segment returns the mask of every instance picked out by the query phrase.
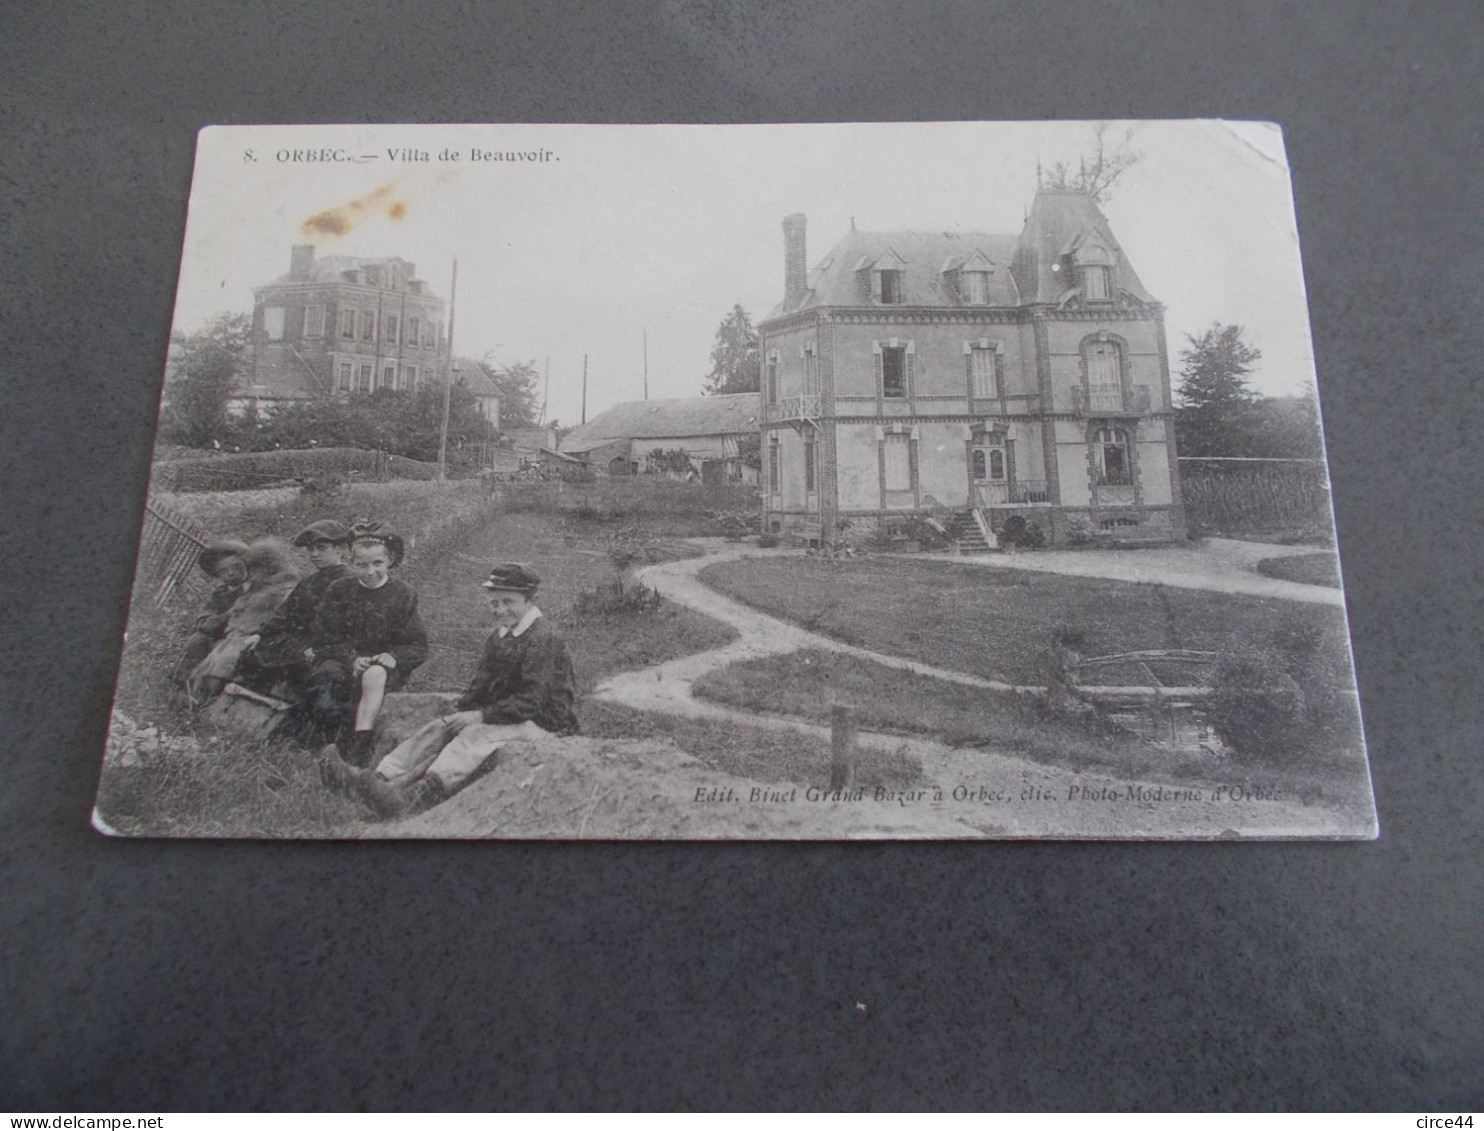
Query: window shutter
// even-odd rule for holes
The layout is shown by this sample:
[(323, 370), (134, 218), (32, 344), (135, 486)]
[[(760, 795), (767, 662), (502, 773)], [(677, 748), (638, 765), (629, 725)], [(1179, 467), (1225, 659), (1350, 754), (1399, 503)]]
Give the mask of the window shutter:
[(1003, 397), (1005, 393), (1004, 378), (1004, 355), (1002, 351), (996, 349), (993, 361), (995, 389), (996, 395)]
[(974, 352), (972, 346), (966, 348), (965, 352), (966, 382), (969, 398), (975, 396), (974, 383)]
[(874, 270), (870, 271), (871, 285), (871, 295), (873, 303), (880, 303), (882, 300), (882, 275), (880, 271)]
[(910, 399), (915, 396), (915, 352), (910, 345), (904, 350), (905, 396)]
[(874, 360), (876, 393), (878, 397), (884, 396), (884, 381), (883, 358), (882, 348), (878, 345), (874, 353)]

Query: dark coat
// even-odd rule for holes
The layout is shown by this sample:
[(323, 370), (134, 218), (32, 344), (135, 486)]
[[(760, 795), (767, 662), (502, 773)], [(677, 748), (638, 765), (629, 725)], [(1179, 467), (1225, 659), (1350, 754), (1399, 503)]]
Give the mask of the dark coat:
[(259, 666), (267, 668), (287, 667), (305, 662), (305, 650), (311, 646), (313, 629), (319, 609), (330, 586), (336, 581), (355, 576), (348, 565), (333, 564), (322, 568), (300, 582), (287, 597), (274, 616), (262, 629), (260, 642), (252, 653)]
[(459, 710), (480, 710), (486, 724), (511, 724), (532, 721), (545, 730), (560, 734), (575, 734), (580, 728), (574, 711), (575, 685), (571, 655), (561, 634), (544, 617), (536, 619), (520, 636), (492, 633), (487, 640), (478, 669), (457, 705)]
[(319, 607), (310, 636), (315, 662), (331, 661), (349, 668), (356, 657), (390, 653), (396, 660), (396, 672), (400, 682), (427, 659), (427, 636), (418, 614), (416, 592), (405, 583), (391, 578), (379, 589), (367, 589), (353, 576), (335, 581), (329, 586)]

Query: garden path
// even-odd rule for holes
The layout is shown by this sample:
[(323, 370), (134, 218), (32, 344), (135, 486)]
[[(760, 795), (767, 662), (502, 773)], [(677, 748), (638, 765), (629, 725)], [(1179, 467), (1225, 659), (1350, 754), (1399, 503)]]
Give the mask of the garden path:
[[(857, 738), (863, 746), (905, 751), (921, 761), (930, 795), (914, 802), (942, 817), (962, 821), (985, 835), (1015, 838), (1194, 838), (1356, 836), (1358, 814), (1370, 806), (1369, 791), (1312, 804), (1282, 798), (1226, 797), (1215, 801), (1208, 783), (1191, 783), (1202, 795), (1200, 799), (1171, 798), (1169, 784), (1138, 782), (1041, 764), (1001, 751), (953, 748), (933, 741), (862, 730)], [(812, 648), (857, 656), (890, 666), (989, 690), (1023, 690), (1009, 685), (847, 645), (757, 611), (709, 588), (696, 575), (708, 566), (756, 552), (709, 539), (700, 541), (707, 551), (706, 556), (651, 565), (638, 571), (638, 579), (673, 601), (733, 625), (739, 637), (727, 645), (641, 670), (618, 673), (597, 686), (592, 697), (626, 707), (685, 717), (799, 732), (828, 739), (830, 728), (788, 716), (761, 715), (695, 698), (694, 683), (710, 672), (730, 664)], [(943, 789), (943, 800), (930, 800), (933, 784)]]
[(1265, 559), (1315, 553), (1314, 546), (1285, 546), (1208, 537), (1199, 543), (1125, 550), (1080, 550), (959, 556), (935, 553), (913, 555), (913, 559), (947, 561), (968, 568), (994, 568), (1032, 571), (1133, 582), (1154, 583), (1171, 587), (1279, 598), (1344, 607), (1344, 598), (1341, 589), (1265, 577), (1257, 572), (1257, 563)]

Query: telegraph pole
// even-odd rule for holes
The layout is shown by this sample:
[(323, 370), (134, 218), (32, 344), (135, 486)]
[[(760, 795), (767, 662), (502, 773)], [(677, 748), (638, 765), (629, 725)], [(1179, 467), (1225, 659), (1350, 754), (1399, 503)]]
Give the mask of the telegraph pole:
[(544, 426), (549, 397), (549, 353), (545, 360), (543, 397), (540, 418), (538, 423)]
[(448, 354), (445, 372), (445, 381), (437, 477), (440, 482), (446, 480), (447, 445), (450, 413), (452, 377), (454, 364), (454, 335), (456, 308), (457, 259), (453, 258), (452, 268), (448, 341)]
[(647, 356), (647, 327), (643, 332), (643, 369), (644, 391), (644, 400), (648, 401), (648, 379)]
[(584, 354), (583, 367), (582, 400), (581, 403), (581, 424), (586, 424), (586, 414), (588, 362), (588, 357)]

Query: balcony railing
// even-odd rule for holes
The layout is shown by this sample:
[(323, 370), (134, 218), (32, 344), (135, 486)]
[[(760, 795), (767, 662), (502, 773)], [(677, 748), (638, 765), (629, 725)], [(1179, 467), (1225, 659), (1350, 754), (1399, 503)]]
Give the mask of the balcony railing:
[(1000, 506), (1046, 504), (1050, 502), (1047, 482), (1043, 480), (1018, 480), (1014, 482), (994, 481), (980, 482), (975, 484), (978, 495), (979, 505), (989, 507)]
[(1122, 386), (1115, 384), (1094, 384), (1086, 387), (1078, 385), (1072, 387), (1074, 412), (1080, 416), (1097, 416), (1144, 415), (1150, 413), (1150, 400), (1149, 385), (1131, 386), (1126, 393)]
[(821, 415), (821, 398), (819, 394), (803, 394), (783, 398), (768, 407), (768, 418), (772, 420), (793, 420), (816, 419)]
[(1045, 504), (1050, 502), (1047, 480), (1018, 480), (1011, 485), (1011, 498), (1013, 502), (1020, 504)]

